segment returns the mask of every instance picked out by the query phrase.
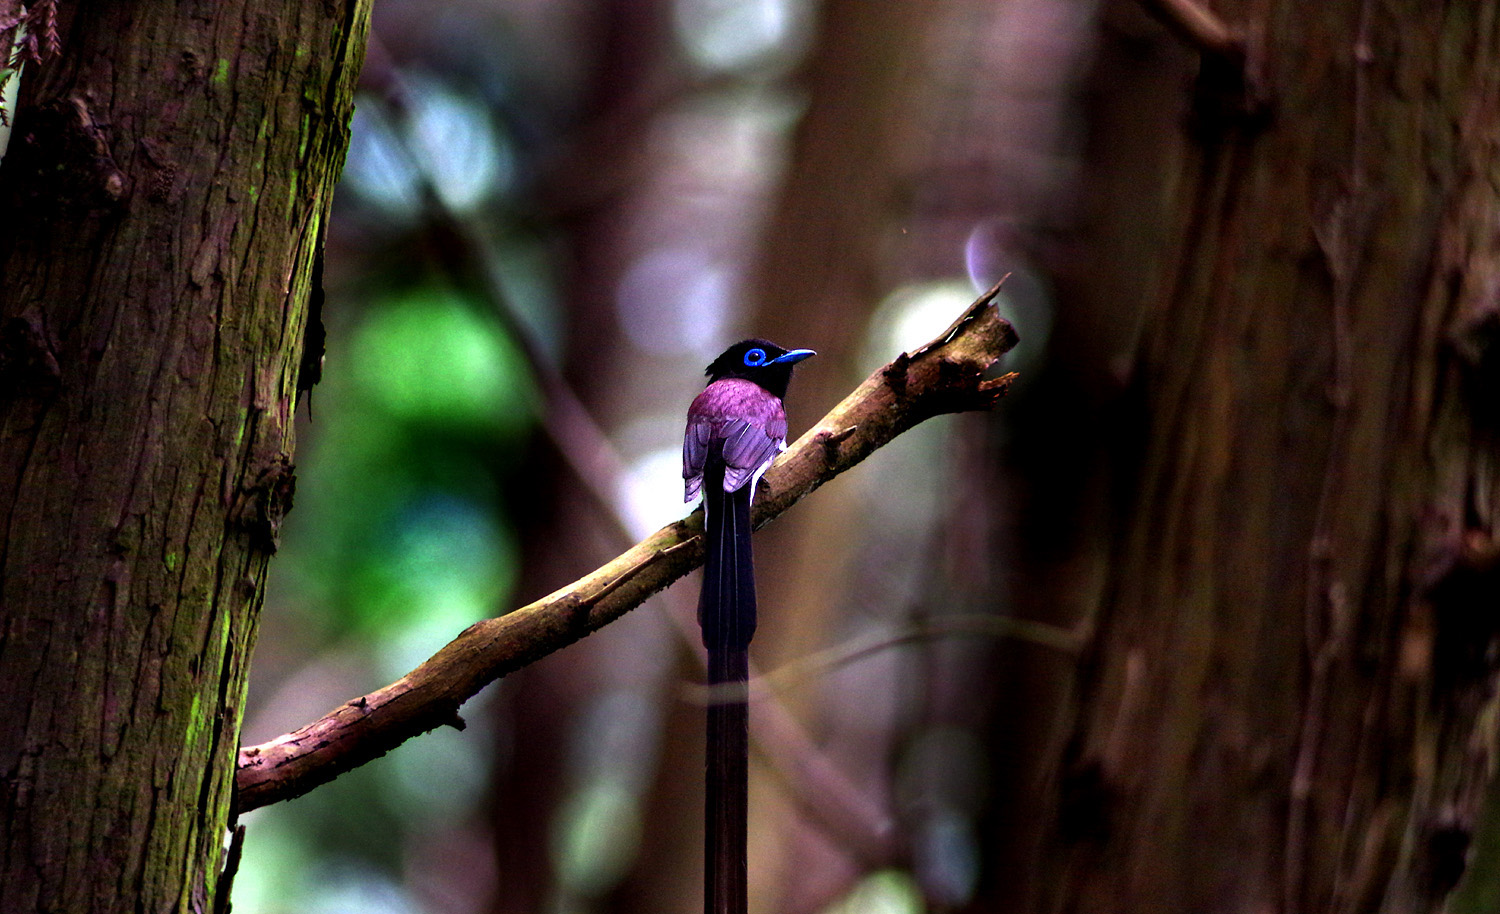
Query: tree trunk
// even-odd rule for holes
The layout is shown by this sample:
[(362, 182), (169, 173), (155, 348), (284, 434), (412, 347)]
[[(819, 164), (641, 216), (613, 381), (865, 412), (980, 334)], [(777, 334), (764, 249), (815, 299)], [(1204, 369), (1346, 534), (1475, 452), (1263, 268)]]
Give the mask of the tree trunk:
[(261, 0), (206, 4), (115, 3), (62, 1), (61, 53), (28, 74), (0, 183), (0, 602), (0, 911), (208, 911), (216, 894), (248, 664), (269, 556), (292, 495), (292, 421), (299, 385), (312, 382), (320, 350), (302, 367), (304, 329), (316, 318), (316, 265), (331, 194), (347, 145), (353, 86), (363, 54), (368, 2)]
[[(1272, 114), (1262, 122), (1211, 104), (1230, 88), (1205, 64), (1189, 132), (1160, 133), (1161, 148), (1096, 134), (1092, 144), (1161, 182), (1162, 210), (1143, 208), (1136, 193), (1093, 200), (1097, 262), (1115, 262), (1162, 218), (1165, 244), (1127, 267), (1154, 279), (1140, 297), (1144, 334), (1109, 472), (1122, 483), (1114, 525), (1079, 551), (1105, 555), (1094, 583), (1093, 644), (1086, 657), (1043, 859), (1047, 897), (1037, 909), (1077, 911), (1438, 911), (1461, 878), (1495, 757), (1499, 502), (1495, 398), (1500, 360), (1500, 272), (1494, 216), (1500, 209), (1500, 28), (1496, 4), (1372, 3), (1275, 3), (1215, 2), (1217, 13), (1249, 34), (1252, 73), (1263, 74)], [(1060, 287), (1095, 301), (1141, 286), (1082, 266)], [(1138, 109), (1141, 98), (1115, 96), (1105, 107)], [(1095, 119), (1139, 139), (1128, 119)]]

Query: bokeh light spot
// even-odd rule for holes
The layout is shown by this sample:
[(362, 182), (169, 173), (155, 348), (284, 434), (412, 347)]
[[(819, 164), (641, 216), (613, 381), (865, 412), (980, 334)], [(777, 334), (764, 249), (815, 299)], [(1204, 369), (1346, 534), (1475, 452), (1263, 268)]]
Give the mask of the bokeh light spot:
[(397, 418), (447, 421), (457, 424), (495, 424), (511, 427), (527, 421), (530, 386), (518, 351), (493, 325), (486, 322), (456, 298), (439, 293), (425, 293), (384, 306), (360, 327), (353, 344), (353, 367), (362, 388)]

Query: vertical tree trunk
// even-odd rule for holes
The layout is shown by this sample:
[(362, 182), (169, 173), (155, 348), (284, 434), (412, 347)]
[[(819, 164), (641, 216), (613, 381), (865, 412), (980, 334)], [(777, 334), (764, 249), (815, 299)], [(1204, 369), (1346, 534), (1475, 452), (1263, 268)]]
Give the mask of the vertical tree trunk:
[(60, 54), (28, 72), (19, 116), (0, 180), (0, 614), (0, 911), (204, 911), (214, 904), (248, 661), (269, 557), (292, 494), (292, 421), (323, 224), (347, 143), (354, 80), (363, 54), (368, 2), (107, 3), (63, 0)]
[[(1245, 28), (1274, 109), (1265, 125), (1220, 117), (1200, 102), (1189, 139), (1164, 134), (1170, 153), (1129, 143), (1114, 148), (1165, 168), (1166, 245), (1134, 267), (1156, 278), (1142, 299), (1145, 322), (1128, 437), (1113, 443), (1121, 511), (1105, 545), (1094, 631), (1049, 832), (1046, 910), (1438, 911), (1461, 877), (1495, 753), (1499, 495), (1495, 401), (1500, 355), (1500, 270), (1494, 216), (1500, 209), (1500, 24), (1496, 4), (1340, 1), (1317, 4), (1215, 2), (1225, 20)], [(1095, 202), (1108, 258), (1156, 216), (1132, 196)], [(1097, 275), (1072, 289), (1099, 297), (1113, 280)]]

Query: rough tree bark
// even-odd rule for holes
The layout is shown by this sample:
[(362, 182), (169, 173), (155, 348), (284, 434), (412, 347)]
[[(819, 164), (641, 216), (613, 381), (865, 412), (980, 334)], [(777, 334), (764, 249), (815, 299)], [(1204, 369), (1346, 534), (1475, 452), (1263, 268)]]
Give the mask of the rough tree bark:
[(342, 164), (368, 15), (367, 0), (116, 3), (62, 2), (61, 53), (28, 73), (9, 153), (0, 169), (0, 820), (0, 911), (203, 911), (213, 907), (230, 804), (245, 677), (269, 557), (292, 494), (292, 420), (299, 384), (313, 379), (320, 349), (302, 366), (304, 331), (316, 318), (317, 261), (331, 192)]
[[(1081, 265), (1062, 287), (1094, 301), (1138, 290), (1144, 330), (1125, 416), (1110, 444), (1118, 513), (1083, 550), (1105, 556), (1090, 587), (1068, 582), (1068, 592), (1092, 591), (1094, 644), (1083, 667), (1072, 730), (1052, 783), (1058, 788), (1043, 861), (1041, 910), (1438, 911), (1461, 880), (1495, 756), (1500, 508), (1495, 400), (1500, 354), (1500, 260), (1494, 215), (1500, 208), (1500, 17), (1495, 3), (1216, 1), (1217, 14), (1249, 36), (1249, 60), (1271, 105), (1263, 119), (1238, 117), (1223, 63), (1205, 62), (1190, 131), (1163, 132), (1149, 145), (1125, 118), (1104, 119), (1133, 141), (1095, 135), (1095, 148), (1136, 158), (1113, 167), (1161, 188), (1157, 212), (1133, 194), (1093, 199), (1094, 259), (1152, 279), (1149, 287)], [(1121, 256), (1160, 215), (1166, 227), (1161, 247), (1129, 259)], [(1141, 107), (1134, 94), (1102, 103), (1116, 113)], [(1100, 84), (1101, 95), (1144, 80)]]

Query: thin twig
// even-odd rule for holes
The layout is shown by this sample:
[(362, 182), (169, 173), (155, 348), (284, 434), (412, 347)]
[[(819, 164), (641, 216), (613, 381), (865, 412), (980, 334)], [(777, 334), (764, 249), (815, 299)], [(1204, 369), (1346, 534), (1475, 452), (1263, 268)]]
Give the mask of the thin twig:
[[(1073, 630), (1050, 624), (1008, 616), (995, 616), (969, 613), (936, 617), (898, 630), (840, 644), (796, 658), (767, 673), (752, 675), (749, 684), (752, 698), (756, 701), (773, 698), (776, 691), (784, 689), (796, 682), (824, 674), (902, 645), (959, 637), (1020, 640), (1070, 656), (1078, 654), (1084, 639)], [(721, 699), (718, 688), (694, 684), (685, 690), (689, 701), (704, 704)]]
[[(893, 633), (836, 646), (795, 659), (766, 674), (753, 674), (750, 680), (752, 729), (760, 756), (800, 809), (825, 831), (839, 838), (839, 846), (869, 872), (890, 864), (902, 848), (895, 818), (881, 805), (871, 801), (813, 741), (780, 700), (776, 690), (785, 689), (790, 682), (841, 667), (901, 644), (951, 637), (1015, 638), (1070, 655), (1077, 654), (1084, 639), (1078, 633), (1053, 625), (1008, 617), (982, 616), (975, 614), (937, 619)], [(729, 698), (721, 686), (692, 685), (686, 689), (686, 700), (704, 704)]]
[[(791, 801), (834, 842), (871, 871), (888, 864), (895, 853), (896, 822), (889, 810), (871, 800), (812, 739), (805, 728), (778, 695), (762, 688), (751, 707), (751, 745), (782, 785)], [(683, 605), (669, 607), (668, 619), (701, 671), (706, 674), (706, 655), (699, 647), (699, 630), (694, 611), (683, 601), (674, 601)], [(689, 701), (700, 695), (702, 704), (714, 699), (720, 686), (688, 685)], [(767, 678), (752, 661), (749, 668), (750, 686)]]

